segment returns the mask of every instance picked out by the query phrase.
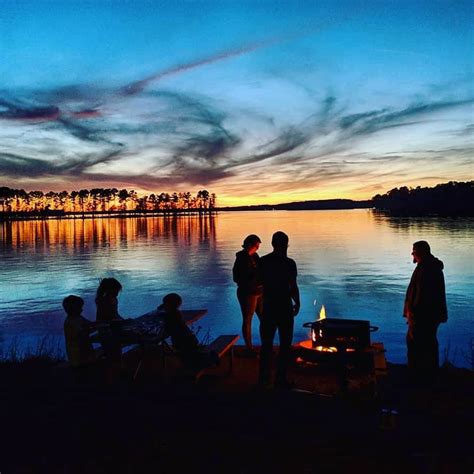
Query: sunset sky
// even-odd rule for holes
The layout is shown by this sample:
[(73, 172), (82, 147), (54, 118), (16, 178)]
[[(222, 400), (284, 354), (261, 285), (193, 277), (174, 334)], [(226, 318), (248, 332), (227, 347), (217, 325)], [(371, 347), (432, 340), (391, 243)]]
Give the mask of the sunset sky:
[(209, 190), (218, 194), (218, 205), (284, 202), (309, 199), (344, 198), (364, 199), (397, 186), (431, 185), (452, 180), (462, 181), (474, 178), (474, 72), (473, 3), (469, 1), (376, 1), (370, 2), (268, 1), (92, 2), (65, 0), (58, 2), (1, 0), (0, 9), (0, 186), (57, 191), (96, 187), (127, 187), (140, 193)]

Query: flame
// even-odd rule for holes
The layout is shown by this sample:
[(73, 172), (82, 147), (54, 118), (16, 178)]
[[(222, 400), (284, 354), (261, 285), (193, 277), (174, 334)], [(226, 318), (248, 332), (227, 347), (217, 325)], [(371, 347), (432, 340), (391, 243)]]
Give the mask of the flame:
[(337, 352), (337, 348), (332, 346), (317, 346), (316, 345), (315, 350), (322, 352)]
[(326, 312), (324, 304), (323, 306), (322, 304), (321, 309), (319, 315), (319, 320), (327, 319), (326, 318)]

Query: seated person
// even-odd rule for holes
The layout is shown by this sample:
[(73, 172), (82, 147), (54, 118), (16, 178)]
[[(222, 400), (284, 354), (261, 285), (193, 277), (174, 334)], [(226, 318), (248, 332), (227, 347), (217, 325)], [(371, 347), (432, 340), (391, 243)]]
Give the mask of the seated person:
[(164, 327), (166, 334), (170, 336), (172, 341), (173, 347), (184, 354), (188, 354), (195, 353), (198, 349), (199, 344), (197, 339), (193, 332), (189, 328), (184, 321), (181, 311), (179, 309), (182, 303), (182, 299), (177, 293), (170, 293), (163, 298), (163, 302), (158, 308), (158, 310), (164, 313)]
[(103, 278), (97, 290), (95, 302), (96, 302), (97, 310), (96, 320), (107, 322), (120, 320), (124, 319), (118, 314), (118, 296), (122, 288), (122, 286), (119, 281), (114, 278)]
[(99, 334), (101, 338), (101, 344), (108, 361), (111, 362), (119, 363), (121, 359), (120, 327), (124, 320), (120, 315), (118, 311), (118, 296), (122, 288), (120, 282), (114, 278), (103, 278), (97, 290), (95, 302), (97, 308), (96, 319), (97, 323), (107, 323), (105, 328), (99, 329)]
[(186, 367), (196, 369), (210, 365), (212, 363), (216, 363), (216, 358), (215, 354), (209, 354), (200, 352), (197, 338), (188, 326), (187, 326), (179, 309), (182, 303), (182, 299), (177, 293), (170, 293), (163, 298), (163, 302), (158, 308), (159, 311), (164, 313), (164, 327), (166, 334), (171, 337), (173, 347), (178, 350)]
[(81, 315), (84, 303), (83, 299), (77, 296), (69, 295), (64, 299), (62, 304), (67, 316), (64, 323), (64, 330), (66, 346), (66, 351), (69, 363), (73, 367), (82, 367), (88, 365), (96, 360), (96, 356), (90, 340), (90, 333), (96, 330), (96, 324), (88, 320)]

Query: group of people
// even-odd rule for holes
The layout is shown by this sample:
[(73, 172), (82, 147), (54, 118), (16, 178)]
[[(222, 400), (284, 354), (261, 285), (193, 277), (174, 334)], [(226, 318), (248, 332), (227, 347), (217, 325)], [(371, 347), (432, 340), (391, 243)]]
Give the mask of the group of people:
[[(287, 375), (293, 337), (294, 319), (300, 309), (300, 296), (297, 281), (297, 267), (295, 261), (287, 256), (289, 238), (283, 231), (273, 233), (271, 244), (273, 248), (272, 252), (260, 258), (257, 252), (261, 243), (260, 238), (252, 233), (244, 239), (241, 251), (237, 252), (233, 270), (233, 278), (237, 285), (237, 295), (242, 315), (242, 332), (247, 354), (251, 356), (256, 355), (252, 342), (251, 325), (254, 313), (259, 319), (259, 328), (261, 343), (258, 384), (266, 386), (271, 384), (273, 343), (277, 330), (279, 337), (279, 350), (276, 367), (275, 386), (290, 387)], [(439, 364), (437, 333), (439, 324), (447, 321), (447, 311), (443, 270), (443, 263), (431, 254), (430, 246), (425, 240), (413, 243), (413, 262), (417, 264), (406, 293), (403, 315), (407, 320), (408, 330), (406, 338), (408, 365), (415, 378), (433, 379)], [(114, 278), (104, 278), (98, 287), (95, 300), (97, 310), (95, 323), (82, 316), (84, 300), (72, 294), (63, 300), (63, 307), (67, 315), (64, 326), (68, 360), (73, 367), (87, 367), (97, 360), (97, 352), (93, 348), (90, 336), (94, 331), (98, 332), (102, 348), (102, 355), (112, 364), (120, 363), (121, 345), (115, 329), (120, 328), (124, 320), (118, 310), (118, 296), (123, 286)], [(180, 309), (182, 298), (174, 292), (165, 296), (158, 309), (163, 315), (165, 333), (171, 337), (173, 346), (179, 351), (185, 364), (190, 367), (196, 366), (203, 362), (197, 338), (184, 322)]]
[[(293, 335), (293, 318), (298, 314), (300, 307), (300, 299), (297, 281), (297, 269), (295, 261), (287, 257), (288, 236), (280, 231), (273, 234), (272, 240), (273, 252), (259, 259), (257, 252), (261, 243), (260, 237), (252, 234), (246, 237), (242, 245), (243, 249), (237, 253), (233, 269), (233, 278), (237, 285), (237, 296), (242, 312), (242, 332), (248, 354), (254, 353), (252, 341), (251, 326), (253, 315), (257, 313), (260, 323), (261, 350), (260, 357), (259, 384), (270, 384), (270, 370), (274, 336), (278, 329), (280, 341), (275, 384), (285, 386), (289, 385), (286, 375)], [(428, 241), (418, 241), (413, 244), (413, 262), (417, 264), (406, 293), (403, 315), (407, 321), (408, 329), (406, 338), (408, 367), (414, 380), (429, 382), (433, 380), (439, 367), (439, 351), (437, 333), (439, 325), (447, 321), (447, 309), (443, 268), (443, 263), (432, 254)]]
[[(72, 367), (80, 369), (88, 369), (102, 356), (108, 363), (109, 368), (120, 368), (121, 354), (122, 350), (120, 338), (120, 330), (126, 320), (118, 312), (118, 296), (123, 286), (114, 278), (103, 278), (97, 290), (95, 301), (97, 310), (95, 323), (82, 316), (84, 300), (78, 296), (70, 295), (63, 300), (63, 307), (67, 316), (64, 323), (64, 331), (68, 361)], [(170, 337), (174, 348), (178, 350), (186, 366), (195, 367), (202, 362), (203, 355), (199, 351), (199, 343), (197, 338), (184, 321), (180, 308), (182, 304), (182, 297), (174, 292), (166, 295), (157, 309), (161, 314), (163, 318), (165, 334)], [(94, 351), (90, 335), (97, 331), (101, 347), (101, 351)]]
[(260, 258), (257, 252), (261, 242), (260, 238), (253, 234), (246, 237), (242, 245), (243, 249), (236, 254), (236, 258), (233, 268), (233, 278), (237, 285), (237, 296), (241, 309), (243, 319), (242, 330), (244, 341), (249, 355), (254, 352), (251, 333), (251, 324), (254, 313), (260, 319), (260, 331), (261, 345), (259, 375), (258, 383), (264, 386), (271, 384), (271, 363), (274, 337), (278, 330), (280, 341), (275, 380), (275, 386), (288, 387), (287, 372), (293, 336), (294, 320), (300, 309), (300, 296), (297, 281), (297, 267), (295, 261), (287, 256), (289, 238), (284, 232), (278, 231), (273, 234), (271, 243), (273, 248), (272, 252)]

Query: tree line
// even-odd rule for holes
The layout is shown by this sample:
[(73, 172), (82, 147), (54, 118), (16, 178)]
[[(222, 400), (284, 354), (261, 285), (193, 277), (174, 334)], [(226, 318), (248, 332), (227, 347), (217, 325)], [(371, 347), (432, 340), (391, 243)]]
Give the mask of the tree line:
[(153, 193), (149, 195), (139, 196), (137, 192), (133, 190), (109, 188), (82, 189), (78, 191), (45, 192), (39, 191), (26, 191), (22, 189), (14, 189), (6, 187), (0, 187), (0, 213), (69, 213), (102, 212), (147, 211), (174, 210), (209, 210), (215, 208), (216, 202), (216, 195), (206, 190), (200, 190), (193, 196), (191, 192)]
[(408, 188), (407, 186), (392, 189), (383, 195), (377, 194), (372, 199), (374, 207), (379, 210), (384, 210), (399, 214), (424, 215), (428, 214), (451, 215), (474, 215), (474, 181), (462, 182), (449, 181), (451, 182), (437, 185), (433, 187), (424, 187)]

